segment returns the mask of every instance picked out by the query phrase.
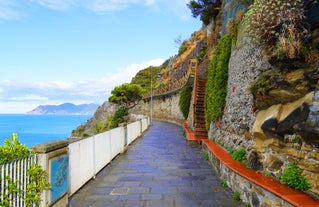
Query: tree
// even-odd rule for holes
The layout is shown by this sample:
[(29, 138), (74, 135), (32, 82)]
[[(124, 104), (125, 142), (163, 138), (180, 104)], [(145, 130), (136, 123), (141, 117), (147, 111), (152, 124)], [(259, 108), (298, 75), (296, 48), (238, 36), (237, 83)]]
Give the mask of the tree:
[(128, 109), (125, 107), (123, 106), (121, 107), (115, 112), (113, 116), (110, 117), (110, 121), (109, 124), (108, 129), (112, 129), (118, 127), (119, 124), (125, 122), (125, 116), (129, 115), (128, 114)]
[(142, 95), (147, 91), (140, 86), (141, 85), (135, 84), (124, 83), (124, 84), (115, 87), (111, 92), (112, 96), (109, 97), (109, 102), (115, 103), (120, 105), (123, 106), (130, 108), (134, 107), (138, 102), (138, 101), (142, 99)]
[(0, 165), (7, 162), (20, 158), (26, 157), (30, 155), (32, 155), (32, 151), (28, 149), (28, 147), (24, 144), (20, 144), (22, 143), (18, 140), (18, 136), (16, 133), (12, 133), (12, 135), (11, 139), (7, 138), (6, 140), (5, 138), (4, 145), (2, 146), (0, 146)]
[(221, 0), (191, 0), (187, 5), (188, 7), (191, 11), (194, 18), (198, 18), (196, 17), (200, 16), (201, 21), (206, 25), (210, 24), (211, 18), (215, 18), (219, 13), (222, 2)]

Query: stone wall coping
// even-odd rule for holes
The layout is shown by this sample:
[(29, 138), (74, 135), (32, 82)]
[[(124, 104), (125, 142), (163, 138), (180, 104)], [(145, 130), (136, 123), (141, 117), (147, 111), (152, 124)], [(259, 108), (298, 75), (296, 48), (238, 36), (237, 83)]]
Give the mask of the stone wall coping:
[(55, 150), (64, 148), (68, 146), (69, 142), (68, 140), (54, 140), (56, 141), (52, 141), (43, 143), (36, 145), (33, 146), (32, 149), (35, 153), (47, 153)]
[(314, 199), (308, 195), (301, 191), (294, 189), (282, 184), (278, 181), (270, 177), (264, 175), (246, 167), (242, 162), (237, 161), (233, 160), (230, 154), (228, 153), (221, 147), (216, 143), (211, 140), (207, 139), (203, 139), (202, 141), (213, 154), (225, 165), (230, 169), (244, 178), (257, 185), (263, 188), (273, 194), (295, 206), (302, 207), (319, 207), (319, 201)]

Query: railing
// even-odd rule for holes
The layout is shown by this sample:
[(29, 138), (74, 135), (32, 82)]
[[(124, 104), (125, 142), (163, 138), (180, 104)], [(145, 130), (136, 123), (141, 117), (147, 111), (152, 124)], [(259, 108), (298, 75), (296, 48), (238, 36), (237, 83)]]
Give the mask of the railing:
[(68, 147), (69, 153), (69, 195), (71, 196), (87, 182), (91, 179), (102, 169), (114, 158), (120, 153), (125, 150), (126, 146), (128, 145), (141, 135), (146, 130), (147, 130), (150, 123), (148, 116), (136, 122), (129, 124), (126, 126), (122, 126), (112, 130), (70, 143)]
[(24, 199), (26, 198), (27, 186), (30, 182), (27, 176), (27, 173), (30, 168), (36, 161), (36, 156), (31, 156), (19, 159), (0, 165), (0, 201), (4, 202), (6, 199), (9, 203), (9, 206), (20, 207), (25, 207)]
[(155, 89), (153, 89), (153, 95), (151, 91), (144, 95), (143, 98), (144, 99), (150, 98), (152, 96), (157, 96), (170, 93), (178, 90), (185, 86), (188, 81), (190, 77), (195, 75), (195, 70), (197, 66), (197, 59), (196, 62), (196, 67), (195, 67), (191, 64), (194, 62), (192, 58), (190, 61), (190, 64), (188, 70), (185, 71), (178, 80), (174, 80)]

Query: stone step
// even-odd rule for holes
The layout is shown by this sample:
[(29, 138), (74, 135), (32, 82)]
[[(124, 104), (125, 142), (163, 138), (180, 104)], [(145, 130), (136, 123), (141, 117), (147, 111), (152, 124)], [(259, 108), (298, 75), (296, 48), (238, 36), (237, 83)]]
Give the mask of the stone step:
[(207, 133), (206, 135), (198, 135), (196, 134), (194, 135), (195, 139), (207, 139), (208, 137)]
[(205, 125), (207, 123), (204, 121), (196, 121), (195, 123), (198, 125)]

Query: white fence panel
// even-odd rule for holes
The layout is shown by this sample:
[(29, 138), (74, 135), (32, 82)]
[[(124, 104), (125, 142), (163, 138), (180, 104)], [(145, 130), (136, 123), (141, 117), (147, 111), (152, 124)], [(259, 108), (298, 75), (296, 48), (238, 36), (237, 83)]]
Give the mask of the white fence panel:
[(94, 136), (95, 146), (95, 174), (96, 174), (111, 161), (111, 151), (110, 132), (108, 131)]
[(144, 133), (145, 129), (146, 131), (147, 129), (150, 124), (150, 120), (147, 116), (147, 118), (142, 119), (142, 130)]
[[(143, 132), (148, 128), (149, 124), (149, 119), (145, 117), (142, 121), (138, 121), (134, 123), (128, 125), (126, 131), (124, 127), (119, 127), (103, 133), (87, 138), (79, 140), (69, 144), (69, 195), (72, 195), (78, 190), (87, 182), (92, 178), (104, 167), (124, 149), (125, 145), (128, 145), (131, 141), (136, 139), (137, 137), (141, 135), (141, 127)], [(125, 135), (128, 138), (125, 141)]]
[(118, 155), (122, 150), (124, 146), (124, 129), (123, 127), (120, 127), (113, 129), (108, 132), (110, 132), (111, 148), (111, 159), (112, 159)]
[(89, 180), (94, 176), (94, 166), (93, 159), (94, 161), (93, 150), (94, 145), (93, 142), (94, 141), (93, 137), (89, 137), (69, 144), (69, 177), (70, 175), (69, 182), (72, 184), (69, 186), (69, 190), (72, 196), (73, 192), (74, 193)]
[[(15, 160), (4, 164), (0, 166), (0, 201), (4, 201), (6, 197), (9, 198), (9, 206), (20, 207), (24, 207), (25, 205), (24, 200), (26, 196), (26, 192), (27, 186), (30, 182), (27, 176), (27, 173), (33, 163), (34, 165), (36, 161), (36, 157), (33, 155), (28, 157)], [(9, 186), (11, 181), (16, 184), (16, 186), (18, 190), (18, 192), (14, 193), (9, 193), (9, 191), (7, 190)]]
[(138, 121), (127, 125), (127, 140), (128, 144), (132, 143), (137, 137), (141, 136), (141, 121)]

